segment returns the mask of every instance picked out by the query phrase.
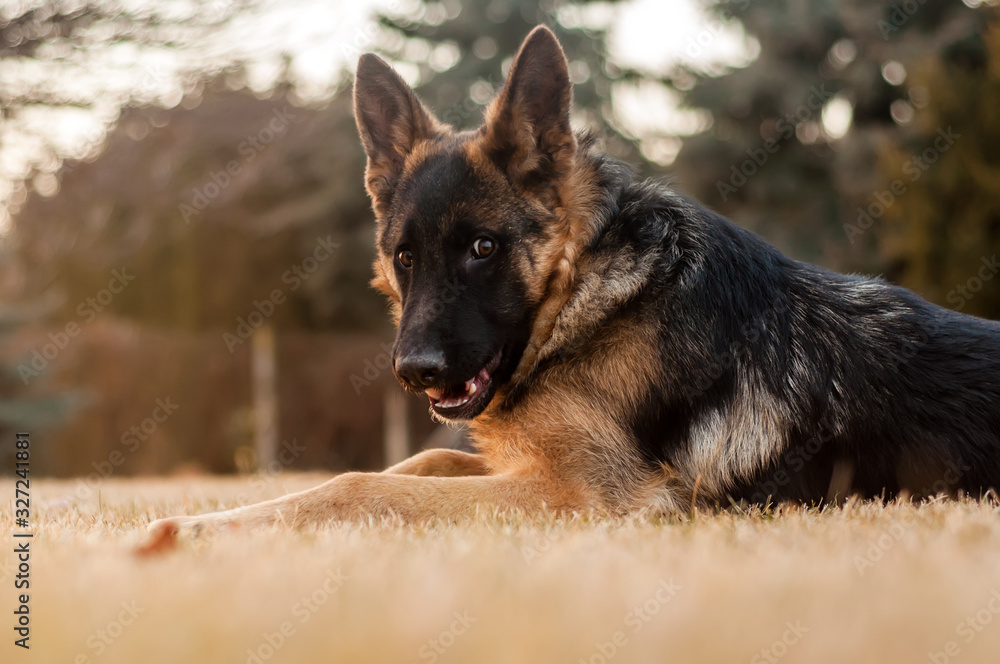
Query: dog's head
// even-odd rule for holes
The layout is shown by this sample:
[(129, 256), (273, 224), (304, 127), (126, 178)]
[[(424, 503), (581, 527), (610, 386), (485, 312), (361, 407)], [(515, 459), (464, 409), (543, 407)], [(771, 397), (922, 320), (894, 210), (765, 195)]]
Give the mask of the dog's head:
[(371, 53), (360, 58), (355, 84), (355, 115), (367, 159), (365, 181), (377, 219), (377, 255), (373, 285), (390, 296), (398, 329), (393, 358), (395, 373), (405, 388), (428, 395), (433, 413), (444, 419), (472, 419), (482, 412), (512, 378), (545, 331), (544, 312), (568, 287), (577, 249), (572, 240), (577, 222), (571, 213), (589, 193), (578, 172), (576, 140), (570, 127), (572, 89), (565, 56), (553, 32), (541, 25), (526, 38), (512, 65), (504, 87), (488, 107), (483, 125), (476, 131), (458, 132), (438, 121), (400, 77), (382, 60)]

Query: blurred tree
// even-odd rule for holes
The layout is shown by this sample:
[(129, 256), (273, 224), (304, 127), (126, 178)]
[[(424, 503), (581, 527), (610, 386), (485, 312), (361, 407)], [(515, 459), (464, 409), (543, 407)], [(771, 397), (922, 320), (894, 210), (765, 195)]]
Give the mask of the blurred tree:
[[(21, 366), (30, 366), (30, 358), (20, 358), (6, 356), (0, 359), (0, 438), (6, 440), (7, 435), (14, 430), (22, 430), (33, 431), (42, 426), (49, 426), (60, 423), (72, 408), (76, 400), (68, 394), (50, 397), (26, 397), (22, 395), (23, 377), (19, 374), (18, 359), (28, 363)], [(31, 319), (37, 317), (37, 312), (21, 310), (15, 307), (8, 306), (0, 308), (0, 347), (7, 347), (11, 335), (16, 328)]]
[[(77, 126), (114, 120), (120, 107), (130, 102), (174, 105), (184, 83), (195, 79), (183, 75), (206, 71), (207, 59), (181, 58), (181, 54), (206, 41), (207, 37), (238, 15), (251, 9), (257, 0), (236, 0), (229, 2), (162, 3), (130, 6), (104, 0), (69, 2), (62, 0), (35, 0), (31, 2), (8, 3), (0, 8), (0, 102), (0, 148), (16, 147), (17, 159), (1, 160), (10, 172), (0, 168), (0, 178), (13, 182), (40, 174), (35, 187), (48, 193), (58, 185), (53, 175), (67, 151), (82, 156), (96, 147), (96, 138), (88, 144), (54, 129), (61, 119)], [(104, 127), (97, 127), (95, 133), (99, 137)]]
[[(443, 119), (464, 128), (475, 125), (525, 34), (540, 21), (552, 25), (565, 45), (574, 78), (578, 120), (603, 132), (607, 150), (651, 174), (661, 170), (644, 158), (613, 112), (611, 94), (620, 83), (654, 79), (682, 93), (685, 103), (710, 113), (711, 129), (685, 139), (675, 166), (682, 187), (797, 256), (838, 268), (880, 269), (888, 257), (902, 279), (903, 253), (875, 250), (886, 220), (860, 235), (849, 230), (882, 186), (878, 160), (923, 123), (941, 94), (960, 95), (955, 108), (970, 109), (979, 91), (973, 71), (966, 85), (948, 78), (953, 68), (986, 62), (982, 39), (988, 11), (953, 2), (927, 0), (910, 14), (892, 2), (759, 0), (726, 0), (709, 5), (725, 21), (738, 21), (760, 45), (760, 56), (748, 66), (711, 75), (681, 67), (667, 73), (624, 70), (609, 60), (606, 39), (617, 3), (509, 0), (465, 4), (448, 1), (419, 3), (405, 13), (383, 16), (377, 42)], [(62, 191), (54, 197), (31, 196), (15, 223), (15, 279), (26, 297), (39, 297), (52, 286), (64, 296), (61, 318), (68, 319), (123, 266), (142, 273), (108, 308), (145, 322), (193, 329), (234, 326), (266, 295), (311, 252), (318, 238), (328, 233), (347, 245), (276, 310), (274, 322), (287, 327), (377, 330), (384, 321), (379, 300), (365, 289), (371, 256), (369, 215), (359, 176), (363, 162), (354, 131), (349, 94), (342, 90), (322, 109), (296, 108), (286, 85), (263, 99), (242, 90), (245, 78), (237, 68), (207, 83), (195, 84), (175, 108), (137, 107), (124, 113), (97, 160), (69, 163), (60, 176)], [(45, 55), (45, 36), (81, 35), (114, 15), (99, 7), (63, 15), (52, 7), (24, 12), (3, 24), (10, 56)], [(157, 17), (127, 16), (113, 19), (122, 39), (138, 38), (129, 21), (143, 22), (156, 35)], [(273, 119), (281, 130), (260, 150), (252, 144)], [(927, 58), (939, 63), (948, 86), (932, 81)], [(992, 116), (979, 122), (985, 128), (997, 123)]]
[[(47, 383), (30, 395), (25, 394), (25, 384), (23, 372), (30, 369), (33, 357), (20, 353), (11, 342), (16, 330), (25, 323), (37, 318), (41, 312), (27, 308), (23, 308), (6, 303), (0, 297), (0, 440), (11, 441), (15, 432), (40, 433), (42, 429), (49, 430), (65, 423), (70, 415), (85, 403), (80, 392), (55, 389)], [(35, 446), (32, 467), (37, 472), (53, 456), (49, 446)], [(0, 461), (4, 468), (14, 469), (15, 447), (11, 444), (0, 445)], [(4, 256), (4, 250), (0, 246), (0, 261)]]
[[(1000, 196), (1000, 116), (1000, 21), (987, 32), (952, 44), (941, 57), (925, 59), (910, 75), (911, 86), (933, 91), (926, 106), (918, 111), (894, 144), (883, 151), (879, 166), (883, 174), (880, 195), (872, 205), (885, 203), (884, 220), (872, 217), (888, 277), (923, 293), (941, 305), (1000, 320)], [(869, 212), (881, 212), (877, 205)]]
[[(353, 122), (349, 90), (341, 90), (323, 109), (295, 107), (287, 84), (262, 99), (241, 89), (246, 77), (236, 68), (208, 82), (193, 86), (175, 108), (137, 107), (126, 110), (96, 158), (70, 163), (59, 173), (59, 195), (30, 197), (15, 221), (16, 270), (26, 298), (39, 297), (53, 287), (66, 302), (59, 312), (61, 320), (79, 319), (79, 307), (106, 285), (114, 270), (126, 266), (137, 278), (107, 305), (109, 311), (147, 323), (191, 329), (234, 328), (276, 287), (291, 291), (281, 278), (307, 257), (318, 237), (329, 235), (345, 246), (289, 295), (291, 303), (278, 306), (272, 322), (287, 328), (385, 330), (383, 302), (367, 289), (372, 253), (372, 223), (360, 176), (364, 163)], [(444, 120), (465, 128), (480, 122), (482, 108), (503, 80), (503, 66), (532, 27), (543, 21), (556, 27), (570, 57), (580, 115), (587, 124), (603, 129), (606, 150), (649, 170), (631, 137), (616, 125), (610, 103), (611, 85), (632, 75), (609, 63), (605, 43), (609, 14), (588, 16), (587, 7), (600, 9), (604, 3), (544, 3), (496, 1), (460, 6), (455, 2), (418, 4), (414, 13), (382, 18), (386, 54), (421, 82), (417, 89)], [(253, 144), (275, 118), (280, 129), (259, 148)], [(229, 163), (240, 172), (227, 173)]]
[(638, 72), (616, 66), (609, 57), (607, 45), (608, 30), (620, 0), (571, 2), (556, 0), (496, 0), (472, 3), (445, 0), (418, 4), (410, 13), (381, 16), (388, 33), (379, 45), (387, 58), (403, 65), (403, 71), (416, 86), (416, 91), (441, 119), (460, 128), (472, 128), (481, 122), (483, 108), (503, 83), (506, 70), (522, 41), (535, 26), (544, 22), (555, 31), (567, 54), (574, 83), (575, 119), (578, 125), (597, 129), (605, 151), (649, 173), (658, 169), (640, 153), (634, 137), (616, 120), (611, 101), (612, 89), (616, 83), (637, 79)]
[[(0, 290), (23, 302), (52, 301), (40, 324), (24, 332), (29, 352), (47, 343), (49, 333), (74, 323), (81, 331), (38, 380), (85, 391), (93, 405), (49, 438), (59, 455), (43, 467), (59, 475), (93, 471), (92, 461), (107, 458), (124, 434), (147, 419), (156, 399), (172, 397), (181, 410), (140, 444), (117, 473), (163, 471), (191, 459), (216, 472), (233, 470), (233, 449), (244, 443), (237, 424), (247, 416), (249, 365), (247, 340), (264, 319), (279, 331), (277, 357), (282, 437), (306, 446), (295, 467), (381, 468), (382, 394), (395, 380), (385, 369), (383, 343), (392, 337), (384, 299), (369, 288), (375, 229), (361, 179), (364, 161), (354, 125), (350, 89), (344, 89), (325, 104), (302, 108), (284, 85), (263, 95), (244, 88), (245, 73), (237, 68), (198, 86), (172, 109), (144, 106), (125, 109), (99, 154), (88, 160), (66, 162), (59, 171), (60, 189), (54, 196), (29, 195), (4, 243), (10, 260), (0, 261)], [(413, 440), (422, 441), (432, 423), (425, 416), (412, 418)], [(426, 402), (410, 399), (413, 414), (426, 412)], [(14, 393), (29, 393), (18, 379)]]
[[(146, 107), (127, 109), (108, 139), (101, 155), (93, 161), (69, 162), (61, 172), (60, 194), (52, 197), (31, 196), (14, 221), (12, 260), (5, 271), (16, 273), (23, 299), (32, 300), (54, 290), (62, 300), (56, 319), (88, 322), (104, 311), (162, 327), (235, 330), (255, 311), (284, 329), (384, 330), (387, 323), (382, 300), (367, 288), (373, 249), (373, 228), (361, 176), (364, 164), (354, 125), (349, 89), (319, 109), (294, 106), (285, 87), (262, 99), (239, 87), (240, 72), (232, 71), (200, 87), (173, 109)], [(114, 279), (116, 270), (129, 280), (120, 292), (97, 306), (87, 303)]]
[(906, 74), (928, 58), (944, 61), (956, 57), (983, 61), (982, 36), (989, 13), (951, 0), (899, 3), (889, 0), (819, 0), (811, 2), (792, 0), (723, 0), (706, 3), (721, 22), (737, 21), (760, 44), (760, 56), (747, 67), (709, 76), (684, 67), (661, 77), (663, 82), (681, 91), (687, 104), (710, 111), (713, 120), (709, 130), (684, 139), (675, 167), (683, 188), (740, 223), (759, 232), (796, 257), (839, 269), (881, 270), (871, 233), (860, 239), (844, 229), (858, 218), (858, 208), (869, 205), (880, 181), (878, 155), (887, 146), (895, 143), (902, 129), (939, 91)]

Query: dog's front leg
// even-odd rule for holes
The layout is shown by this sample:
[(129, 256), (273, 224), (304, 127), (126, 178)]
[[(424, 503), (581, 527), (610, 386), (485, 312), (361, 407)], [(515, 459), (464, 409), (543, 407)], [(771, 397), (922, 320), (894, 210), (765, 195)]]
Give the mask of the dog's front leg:
[(387, 469), (382, 473), (428, 476), (452, 477), (467, 476), (478, 476), (490, 474), (490, 468), (481, 456), (457, 450), (441, 448), (437, 448), (423, 451)]
[(540, 476), (496, 475), (458, 477), (421, 476), (393, 473), (345, 473), (317, 487), (269, 501), (221, 512), (198, 516), (169, 518), (156, 521), (149, 527), (154, 539), (171, 538), (183, 531), (199, 532), (230, 526), (251, 528), (278, 524), (299, 527), (342, 521), (360, 522), (369, 518), (400, 518), (404, 523), (418, 523), (432, 520), (461, 521), (481, 513), (514, 509), (530, 513), (548, 509), (555, 511), (583, 510), (591, 506), (578, 496)]

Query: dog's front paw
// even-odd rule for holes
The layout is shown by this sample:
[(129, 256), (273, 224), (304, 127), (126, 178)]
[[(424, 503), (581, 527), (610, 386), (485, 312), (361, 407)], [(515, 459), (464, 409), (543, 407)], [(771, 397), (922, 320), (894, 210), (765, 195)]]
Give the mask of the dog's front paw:
[(160, 519), (153, 522), (147, 527), (148, 539), (138, 547), (136, 553), (141, 556), (155, 555), (167, 552), (176, 548), (179, 539), (183, 538), (188, 539), (202, 538), (214, 534), (223, 529), (236, 527), (238, 524), (232, 521), (219, 519), (193, 516), (184, 516)]

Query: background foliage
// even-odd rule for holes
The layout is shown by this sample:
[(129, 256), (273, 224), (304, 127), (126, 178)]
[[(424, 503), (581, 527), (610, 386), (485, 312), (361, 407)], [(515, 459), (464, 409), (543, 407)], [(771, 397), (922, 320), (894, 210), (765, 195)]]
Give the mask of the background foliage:
[[(147, 418), (157, 398), (172, 396), (183, 404), (122, 467), (120, 472), (159, 472), (190, 464), (219, 471), (235, 469), (247, 436), (249, 363), (245, 345), (225, 342), (278, 288), (285, 297), (266, 317), (278, 332), (282, 435), (307, 442), (310, 451), (294, 462), (295, 467), (378, 467), (384, 390), (393, 382), (377, 364), (391, 334), (382, 300), (368, 289), (373, 227), (361, 180), (363, 158), (355, 134), (347, 76), (321, 94), (304, 94), (289, 56), (268, 85), (257, 83), (251, 62), (210, 60), (203, 50), (219, 31), (261, 10), (261, 3), (203, 3), (187, 14), (41, 0), (7, 7), (0, 16), (0, 150), (20, 149), (30, 166), (5, 184), (10, 227), (2, 242), (0, 423), (44, 412), (55, 453), (46, 470), (60, 474), (90, 472), (93, 460), (107, 457), (130, 427)], [(981, 273), (1000, 245), (1000, 33), (994, 6), (955, 0), (897, 3), (884, 0), (729, 0), (703, 3), (714, 18), (692, 44), (718, 39), (720, 26), (742, 30), (757, 53), (747, 67), (699, 67), (697, 57), (668, 65), (626, 66), (616, 61), (609, 41), (622, 2), (492, 0), (478, 3), (413, 2), (377, 18), (362, 37), (344, 45), (349, 58), (373, 48), (395, 63), (442, 119), (463, 127), (475, 126), (523, 36), (538, 22), (554, 27), (567, 50), (576, 87), (576, 123), (599, 131), (604, 149), (714, 207), (796, 257), (835, 269), (883, 274), (939, 304), (1000, 319), (1000, 287)], [(630, 127), (618, 110), (626, 90), (662, 86), (700, 121), (685, 136)], [(40, 111), (90, 111), (107, 119), (110, 133), (81, 148), (62, 144)], [(20, 370), (70, 323), (81, 329), (34, 378)], [(136, 276), (91, 318), (86, 303), (108, 286), (116, 269)], [(297, 282), (284, 276), (306, 264), (322, 237), (338, 247)], [(410, 403), (415, 438), (429, 432), (420, 402)], [(100, 63), (123, 61), (132, 78), (107, 74)], [(129, 58), (151, 55), (155, 64), (130, 68)], [(956, 137), (944, 150), (934, 147), (942, 131)], [(64, 407), (67, 394), (80, 395), (77, 410)], [(652, 105), (643, 111), (654, 118), (666, 111)]]

